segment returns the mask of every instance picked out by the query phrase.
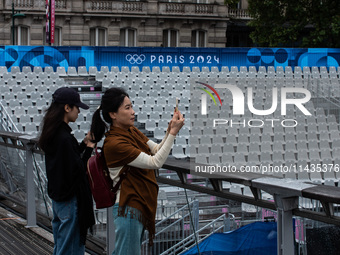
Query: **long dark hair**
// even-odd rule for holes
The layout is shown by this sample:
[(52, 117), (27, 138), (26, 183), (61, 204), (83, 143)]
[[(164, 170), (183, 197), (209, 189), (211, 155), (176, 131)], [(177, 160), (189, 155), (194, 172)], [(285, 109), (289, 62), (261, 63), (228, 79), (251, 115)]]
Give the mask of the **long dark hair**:
[[(64, 120), (64, 116), (65, 112), (64, 108), (65, 104), (55, 103), (57, 102), (53, 102), (50, 106), (46, 111), (45, 115), (42, 121), (42, 130), (40, 135), (38, 144), (41, 149), (46, 152), (48, 149), (50, 143), (55, 135), (56, 132), (60, 125)], [(70, 107), (72, 108), (71, 104)]]
[[(106, 90), (101, 100), (101, 104), (99, 108), (95, 111), (92, 118), (91, 129), (90, 129), (95, 138), (95, 142), (99, 142), (102, 138), (104, 134), (108, 128), (107, 122), (111, 127), (112, 123), (112, 120), (109, 114), (111, 112), (117, 112), (120, 107), (124, 101), (125, 97), (130, 97), (125, 90), (121, 88), (111, 88)], [(100, 110), (102, 112), (103, 120), (101, 117)]]

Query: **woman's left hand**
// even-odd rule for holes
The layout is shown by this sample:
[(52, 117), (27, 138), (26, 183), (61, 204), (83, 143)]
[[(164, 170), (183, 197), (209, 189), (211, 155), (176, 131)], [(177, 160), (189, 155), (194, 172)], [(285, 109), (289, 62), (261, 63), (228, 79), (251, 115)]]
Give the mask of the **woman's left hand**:
[(92, 142), (94, 139), (93, 134), (89, 131), (86, 135), (83, 141), (84, 141), (84, 142), (87, 146), (88, 147), (94, 148), (96, 145), (97, 144)]

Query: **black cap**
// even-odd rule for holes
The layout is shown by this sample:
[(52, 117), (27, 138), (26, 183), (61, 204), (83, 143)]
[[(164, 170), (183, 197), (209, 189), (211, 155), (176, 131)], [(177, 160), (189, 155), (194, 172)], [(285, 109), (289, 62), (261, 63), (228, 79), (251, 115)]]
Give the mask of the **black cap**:
[(89, 106), (85, 104), (80, 101), (80, 97), (79, 93), (74, 90), (74, 89), (66, 87), (61, 87), (63, 88), (59, 88), (52, 94), (53, 102), (66, 104), (73, 105), (74, 105), (83, 109), (89, 109)]

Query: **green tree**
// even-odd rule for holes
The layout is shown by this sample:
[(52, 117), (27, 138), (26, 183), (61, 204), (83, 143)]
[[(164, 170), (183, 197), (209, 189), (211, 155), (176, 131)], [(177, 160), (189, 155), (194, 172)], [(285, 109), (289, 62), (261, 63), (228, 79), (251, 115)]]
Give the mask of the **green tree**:
[(254, 18), (248, 24), (254, 29), (250, 36), (257, 45), (264, 47), (278, 47), (283, 46), (294, 47), (298, 46), (305, 47), (320, 47), (335, 48), (340, 47), (340, 1), (336, 0), (283, 0), (279, 1), (273, 0), (249, 0), (249, 9), (250, 15)]
[(231, 8), (236, 8), (237, 4), (241, 1), (239, 0), (224, 0), (224, 3), (230, 7)]

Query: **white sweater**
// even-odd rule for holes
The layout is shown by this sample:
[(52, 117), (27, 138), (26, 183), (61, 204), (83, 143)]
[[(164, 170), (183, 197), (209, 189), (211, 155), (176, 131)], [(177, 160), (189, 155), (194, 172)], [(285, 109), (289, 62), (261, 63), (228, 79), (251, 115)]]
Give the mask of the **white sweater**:
[[(152, 155), (149, 155), (141, 151), (137, 158), (127, 165), (143, 169), (158, 169), (162, 167), (166, 160), (169, 154), (175, 139), (175, 137), (167, 132), (165, 136), (160, 144), (158, 144), (150, 140), (147, 143), (151, 151)], [(113, 181), (113, 186), (117, 183), (119, 179), (119, 171), (125, 166), (120, 166), (113, 168), (109, 168), (110, 176)], [(120, 195), (120, 187), (117, 192), (117, 196), (116, 203), (120, 202), (119, 201)]]

